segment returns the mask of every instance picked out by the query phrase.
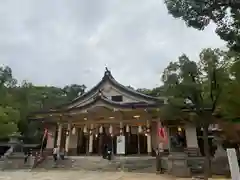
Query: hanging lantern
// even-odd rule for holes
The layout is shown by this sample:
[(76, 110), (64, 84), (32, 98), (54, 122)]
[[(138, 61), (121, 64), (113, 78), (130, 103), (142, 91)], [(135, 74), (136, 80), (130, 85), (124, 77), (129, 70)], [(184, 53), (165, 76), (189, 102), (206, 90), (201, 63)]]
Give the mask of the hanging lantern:
[(147, 128), (151, 127), (150, 126), (150, 123), (148, 119), (147, 121)]
[(85, 133), (87, 133), (87, 127), (85, 125), (83, 131)]
[(111, 124), (109, 128), (109, 133), (112, 134), (113, 133), (113, 129)]
[(131, 131), (130, 130), (129, 125), (126, 126), (126, 131), (127, 133)]
[(138, 126), (138, 132), (141, 133), (142, 131), (142, 126), (140, 126), (142, 125)]
[(74, 126), (72, 129), (72, 135), (75, 135), (76, 133), (76, 128)]
[(147, 133), (150, 133), (150, 128), (147, 128)]
[(103, 128), (104, 127), (100, 126), (99, 131), (100, 134), (104, 133), (103, 132)]
[(180, 127), (178, 127), (178, 132), (182, 132), (182, 128)]
[(66, 136), (69, 136), (69, 130), (66, 130)]

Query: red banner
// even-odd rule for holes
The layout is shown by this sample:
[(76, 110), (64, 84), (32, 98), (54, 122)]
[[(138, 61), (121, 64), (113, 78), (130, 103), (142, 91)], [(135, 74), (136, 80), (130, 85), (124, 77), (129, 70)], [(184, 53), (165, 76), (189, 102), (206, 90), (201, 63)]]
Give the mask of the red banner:
[(158, 131), (157, 134), (159, 138), (159, 139), (161, 142), (165, 142), (166, 144), (167, 140), (167, 134), (164, 127), (160, 127), (159, 129), (158, 127)]

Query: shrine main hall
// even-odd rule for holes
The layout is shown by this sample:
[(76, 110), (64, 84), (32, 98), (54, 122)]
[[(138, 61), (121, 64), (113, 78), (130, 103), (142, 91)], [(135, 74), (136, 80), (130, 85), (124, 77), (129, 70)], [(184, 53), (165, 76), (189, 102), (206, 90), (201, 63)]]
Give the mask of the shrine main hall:
[[(102, 155), (104, 144), (111, 144), (114, 154), (118, 154), (121, 150), (121, 154), (130, 155), (153, 155), (159, 144), (157, 132), (160, 125), (161, 108), (167, 103), (167, 98), (163, 97), (153, 97), (140, 93), (121, 84), (115, 80), (110, 71), (107, 68), (104, 75), (99, 83), (90, 90), (72, 101), (57, 108), (36, 112), (29, 117), (35, 121), (41, 121), (48, 130), (48, 136), (46, 149), (52, 150), (55, 147), (62, 149), (70, 156), (95, 155)], [(195, 126), (183, 124), (182, 128), (186, 138), (186, 146), (189, 148), (198, 148), (198, 142)], [(170, 137), (179, 129), (179, 125), (169, 126), (165, 127), (168, 137), (168, 141), (164, 144), (164, 148), (170, 150)], [(118, 137), (124, 137), (124, 149), (118, 150), (117, 144), (119, 143)]]

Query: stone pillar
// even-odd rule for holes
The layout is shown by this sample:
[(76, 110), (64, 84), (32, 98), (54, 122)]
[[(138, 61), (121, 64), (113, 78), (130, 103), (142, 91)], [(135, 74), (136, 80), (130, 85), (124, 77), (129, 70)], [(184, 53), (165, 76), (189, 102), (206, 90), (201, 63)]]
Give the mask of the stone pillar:
[(185, 130), (186, 140), (187, 148), (198, 148), (198, 143), (197, 136), (196, 127), (194, 125), (188, 124), (186, 125), (185, 126)]
[(58, 131), (57, 142), (57, 148), (59, 148), (60, 150), (61, 143), (62, 129), (62, 124), (59, 123), (58, 127)]
[(151, 137), (150, 124), (148, 119), (147, 122), (147, 149), (148, 155), (151, 155), (152, 154), (152, 150)]
[(89, 134), (89, 154), (91, 155), (93, 151), (93, 124), (91, 124)]
[(66, 136), (65, 149), (66, 154), (68, 154), (69, 150), (69, 146), (71, 134), (71, 123), (68, 123), (67, 131), (66, 134), (67, 132)]

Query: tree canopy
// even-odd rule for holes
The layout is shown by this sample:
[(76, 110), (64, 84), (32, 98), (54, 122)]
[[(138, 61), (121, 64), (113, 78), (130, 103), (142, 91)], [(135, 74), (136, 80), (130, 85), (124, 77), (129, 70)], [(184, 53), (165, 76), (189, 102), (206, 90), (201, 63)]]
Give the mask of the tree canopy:
[(230, 48), (235, 51), (240, 52), (240, 35), (239, 31), (240, 23), (240, 1), (230, 0), (226, 1), (226, 0), (172, 0), (165, 0), (165, 3), (169, 12), (173, 17), (182, 19), (186, 22), (187, 26), (202, 30), (206, 27), (212, 22), (216, 24), (217, 28), (216, 27), (216, 32), (220, 37), (222, 39), (227, 42)]
[(168, 120), (178, 120), (187, 121), (195, 124), (203, 129), (204, 149), (206, 159), (205, 162), (205, 166), (206, 178), (209, 173), (209, 162), (210, 158), (208, 140), (208, 129), (210, 124), (214, 123), (216, 119), (214, 114), (219, 113), (217, 108), (220, 108), (224, 94), (225, 88), (228, 84), (230, 77), (228, 72), (229, 66), (227, 53), (222, 51), (219, 49), (203, 49), (199, 56), (199, 60), (197, 61), (190, 60), (185, 54), (179, 57), (177, 61), (171, 63), (166, 67), (162, 76), (162, 80), (165, 88), (165, 94), (169, 100), (168, 104), (162, 109), (162, 118)]
[(39, 142), (42, 134), (42, 129), (41, 124), (28, 121), (27, 116), (32, 112), (37, 111), (42, 108), (46, 109), (55, 107), (68, 102), (84, 92), (87, 86), (83, 85), (79, 85), (75, 84), (71, 85), (67, 85), (63, 88), (58, 87), (42, 86), (38, 86), (34, 85), (30, 82), (24, 81), (20, 84), (18, 84), (16, 79), (12, 75), (12, 71), (10, 67), (6, 66), (2, 66), (0, 69), (0, 127), (0, 139), (4, 139), (13, 133), (20, 132), (29, 143), (34, 142)]

